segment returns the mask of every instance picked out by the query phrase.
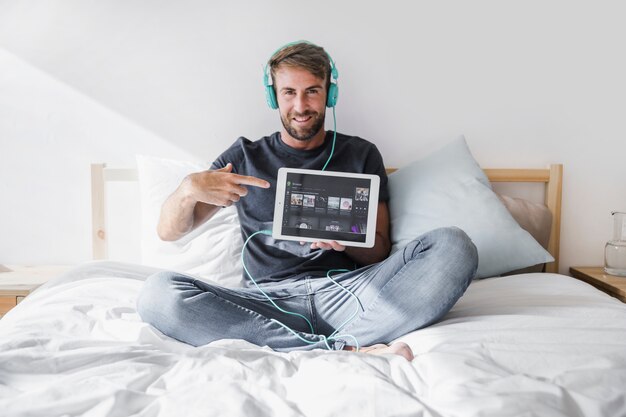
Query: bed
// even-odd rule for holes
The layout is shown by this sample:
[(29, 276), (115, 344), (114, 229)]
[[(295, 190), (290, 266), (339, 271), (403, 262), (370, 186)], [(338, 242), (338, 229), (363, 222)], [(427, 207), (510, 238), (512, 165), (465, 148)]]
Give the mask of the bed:
[(553, 217), (548, 250), (555, 260), (541, 267), (547, 272), (528, 272), (477, 280), (441, 322), (399, 338), (413, 348), (416, 357), (411, 363), (398, 356), (381, 356), (320, 350), (280, 353), (239, 340), (224, 340), (196, 348), (169, 338), (141, 321), (134, 306), (144, 279), (160, 268), (137, 264), (106, 261), (107, 232), (103, 208), (103, 181), (137, 180), (136, 170), (110, 170), (97, 163), (93, 169), (94, 261), (83, 264), (49, 282), (27, 298), (0, 320), (0, 415), (5, 416), (240, 416), (583, 416), (626, 416), (626, 305), (583, 282), (558, 274), (558, 259), (562, 166), (556, 164), (546, 169), (500, 169), (483, 171), (491, 181), (546, 183), (546, 203)]

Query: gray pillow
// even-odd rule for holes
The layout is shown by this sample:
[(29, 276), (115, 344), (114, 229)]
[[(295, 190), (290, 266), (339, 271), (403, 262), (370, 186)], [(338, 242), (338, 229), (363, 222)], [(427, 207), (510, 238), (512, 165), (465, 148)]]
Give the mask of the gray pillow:
[(492, 190), (487, 177), (472, 156), (463, 136), (428, 156), (396, 171), (389, 178), (392, 252), (399, 250), (416, 237), (437, 227), (457, 226), (467, 233), (478, 249), (479, 262), (476, 278), (491, 277), (522, 268), (553, 261), (552, 257), (528, 232), (521, 228)]

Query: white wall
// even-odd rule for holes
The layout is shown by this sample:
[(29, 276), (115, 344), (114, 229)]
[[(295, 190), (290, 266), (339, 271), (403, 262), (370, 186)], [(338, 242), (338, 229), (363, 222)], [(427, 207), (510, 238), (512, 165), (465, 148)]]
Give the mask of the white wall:
[(435, 1), (405, 2), (321, 1), (313, 3), (274, 0), (266, 1), (49, 1), (0, 0), (0, 263), (75, 263), (90, 259), (89, 163), (103, 161), (116, 166), (131, 166), (137, 153), (162, 156), (211, 160), (240, 135), (255, 139), (279, 129), (278, 115), (265, 106), (262, 88), (262, 65), (276, 48), (290, 40), (307, 39), (327, 47), (340, 71), (340, 100), (337, 109), (338, 131), (370, 138), (380, 148), (388, 166), (402, 166), (463, 132), (482, 167), (543, 167), (556, 161), (565, 164), (561, 257), (561, 273), (571, 265), (602, 264), (604, 243), (611, 237), (611, 210), (626, 210), (626, 134), (623, 121), (626, 114), (625, 7), (620, 1)]

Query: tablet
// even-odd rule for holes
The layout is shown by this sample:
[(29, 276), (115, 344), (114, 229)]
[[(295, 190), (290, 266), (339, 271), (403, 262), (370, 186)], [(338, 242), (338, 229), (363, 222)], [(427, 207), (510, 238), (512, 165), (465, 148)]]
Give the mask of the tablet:
[(313, 242), (318, 241), (336, 241), (344, 246), (373, 247), (375, 242), (377, 213), (380, 179), (377, 175), (313, 170), (290, 168), (280, 168), (278, 172), (277, 185), (272, 236), (276, 239)]

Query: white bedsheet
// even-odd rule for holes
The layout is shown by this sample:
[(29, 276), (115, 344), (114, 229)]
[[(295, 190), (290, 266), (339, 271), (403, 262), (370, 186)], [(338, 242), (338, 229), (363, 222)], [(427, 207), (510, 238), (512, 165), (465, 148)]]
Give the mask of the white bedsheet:
[(626, 416), (626, 305), (577, 280), (557, 274), (529, 274), (476, 281), (441, 323), (402, 337), (417, 353), (412, 364), (399, 357), (322, 351), (279, 353), (238, 340), (224, 340), (197, 349), (170, 339), (140, 321), (134, 306), (136, 296), (151, 268), (100, 261), (80, 266), (35, 292), (0, 320), (0, 416), (9, 416), (285, 416), (561, 416)]

